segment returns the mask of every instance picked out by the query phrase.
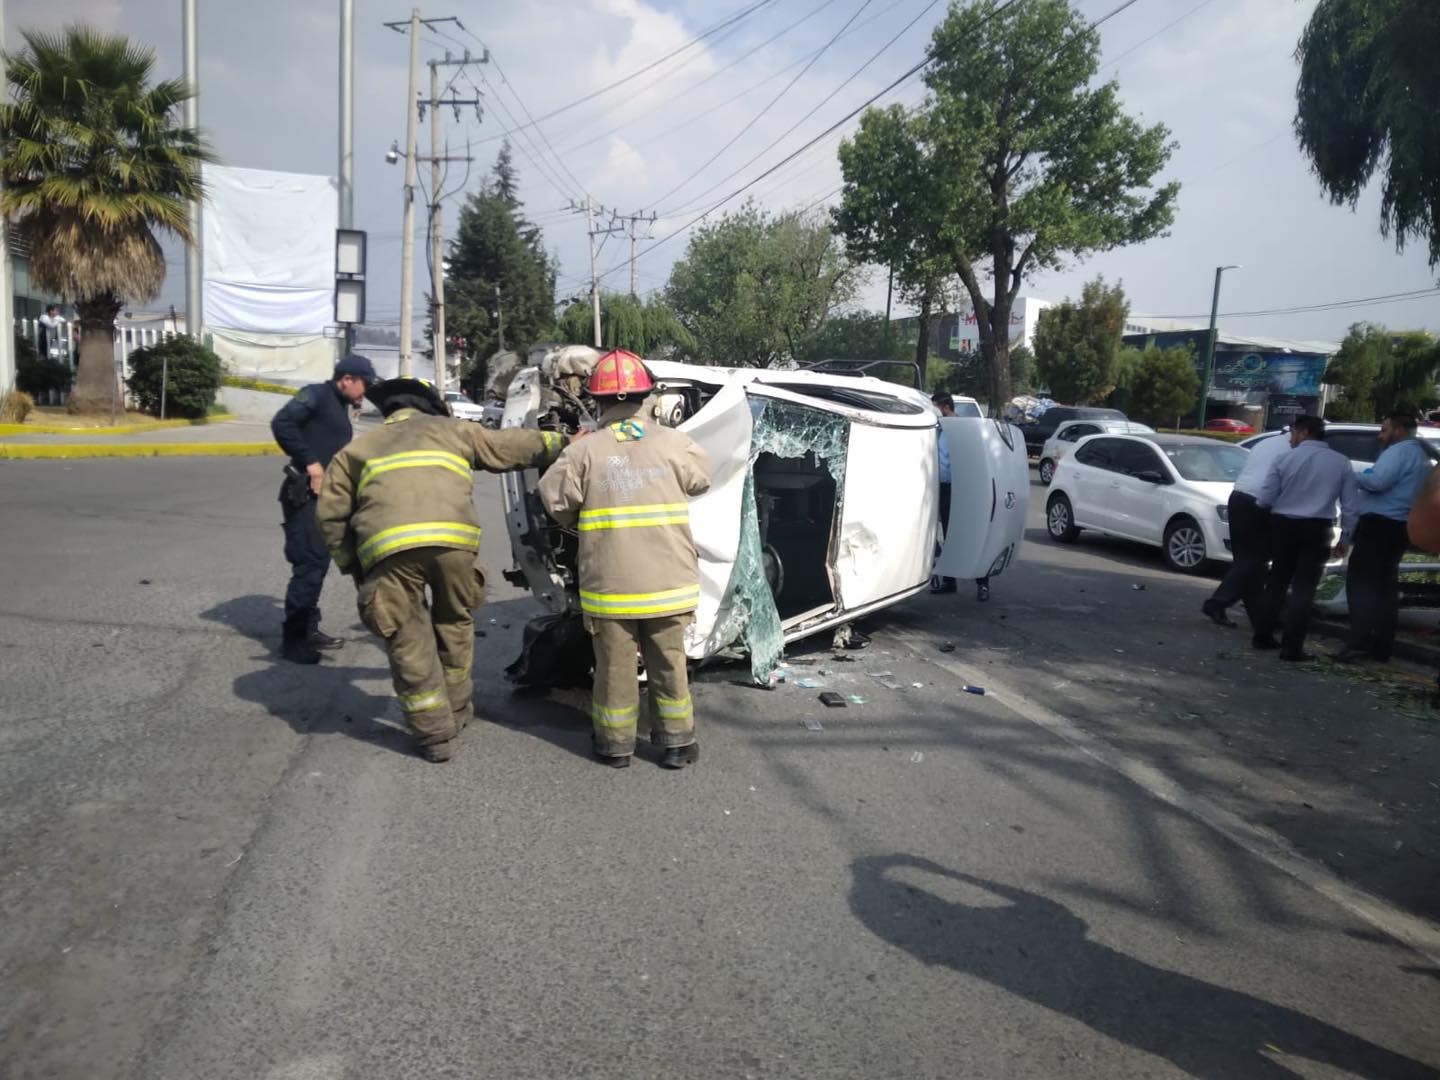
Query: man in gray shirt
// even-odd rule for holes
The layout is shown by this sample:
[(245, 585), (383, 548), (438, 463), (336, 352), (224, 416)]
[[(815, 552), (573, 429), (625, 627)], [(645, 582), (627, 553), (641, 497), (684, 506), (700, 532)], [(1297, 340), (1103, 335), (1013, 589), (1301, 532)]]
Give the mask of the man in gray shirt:
[[(1356, 483), (1349, 460), (1324, 444), (1325, 424), (1319, 417), (1300, 416), (1291, 427), (1291, 452), (1276, 459), (1264, 480), (1256, 502), (1271, 513), (1271, 563), (1261, 616), (1255, 623), (1253, 645), (1260, 649), (1279, 648), (1281, 660), (1298, 661), (1310, 658), (1303, 651), (1313, 599), (1331, 549), (1331, 537), (1337, 500), (1340, 508), (1341, 538), (1334, 554), (1342, 556), (1356, 525)], [(1273, 639), (1276, 627), (1283, 629), (1279, 644)]]

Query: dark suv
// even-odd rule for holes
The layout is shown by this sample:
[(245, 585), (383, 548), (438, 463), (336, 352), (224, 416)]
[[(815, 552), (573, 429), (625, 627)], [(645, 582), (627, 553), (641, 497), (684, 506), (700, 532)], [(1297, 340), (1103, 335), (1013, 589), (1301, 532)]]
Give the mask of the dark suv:
[(1094, 407), (1052, 406), (1034, 424), (1021, 426), (1028, 453), (1033, 456), (1040, 454), (1045, 443), (1061, 424), (1067, 421), (1079, 419), (1097, 419), (1128, 420), (1124, 413), (1117, 409)]

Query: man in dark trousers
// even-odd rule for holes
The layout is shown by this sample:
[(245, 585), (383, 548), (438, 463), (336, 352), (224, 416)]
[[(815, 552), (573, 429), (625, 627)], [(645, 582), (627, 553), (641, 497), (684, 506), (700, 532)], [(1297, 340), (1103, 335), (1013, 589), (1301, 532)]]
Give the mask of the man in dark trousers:
[(349, 353), (338, 362), (332, 381), (306, 386), (278, 411), (271, 423), (274, 438), (290, 458), (279, 497), (284, 519), (284, 554), (293, 571), (285, 596), (282, 650), (285, 659), (300, 664), (318, 664), (321, 649), (338, 649), (344, 642), (320, 631), (319, 598), (331, 560), (316, 521), (315, 502), (329, 460), (352, 438), (351, 409), (359, 405), (369, 385), (378, 380), (369, 358)]
[[(1254, 622), (1253, 645), (1259, 649), (1279, 648), (1282, 661), (1302, 661), (1310, 658), (1303, 650), (1314, 595), (1331, 549), (1331, 537), (1337, 500), (1340, 508), (1341, 538), (1334, 554), (1342, 557), (1355, 527), (1356, 483), (1349, 459), (1326, 446), (1324, 421), (1317, 417), (1299, 416), (1291, 427), (1291, 452), (1277, 459), (1265, 479), (1256, 503), (1271, 513), (1270, 551), (1272, 560), (1261, 615)], [(1284, 627), (1278, 644), (1273, 637), (1275, 629)]]
[(1270, 471), (1277, 459), (1291, 452), (1289, 434), (1278, 434), (1262, 440), (1251, 450), (1229, 496), (1227, 507), (1233, 562), (1215, 591), (1202, 605), (1202, 613), (1219, 625), (1229, 627), (1236, 625), (1227, 614), (1227, 608), (1242, 601), (1253, 628), (1262, 609), (1266, 572), (1269, 563), (1270, 513), (1258, 505), (1257, 498)]
[(1348, 645), (1334, 658), (1345, 663), (1371, 659), (1388, 663), (1394, 642), (1399, 604), (1398, 578), (1400, 563), (1409, 544), (1406, 527), (1412, 506), (1433, 466), (1431, 456), (1416, 437), (1417, 423), (1413, 416), (1393, 415), (1382, 423), (1379, 439), (1384, 448), (1374, 465), (1356, 477), (1359, 517), (1347, 571), (1346, 592), (1351, 630)]

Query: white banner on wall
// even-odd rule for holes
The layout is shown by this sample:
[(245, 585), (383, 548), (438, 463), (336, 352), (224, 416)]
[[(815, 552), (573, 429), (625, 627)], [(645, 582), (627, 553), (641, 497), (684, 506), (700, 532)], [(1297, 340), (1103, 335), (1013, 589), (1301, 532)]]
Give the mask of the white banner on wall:
[(325, 176), (206, 165), (203, 171), (208, 193), (203, 216), (204, 248), (204, 316), (207, 326), (266, 333), (321, 334), (332, 323), (338, 195), (335, 179)]

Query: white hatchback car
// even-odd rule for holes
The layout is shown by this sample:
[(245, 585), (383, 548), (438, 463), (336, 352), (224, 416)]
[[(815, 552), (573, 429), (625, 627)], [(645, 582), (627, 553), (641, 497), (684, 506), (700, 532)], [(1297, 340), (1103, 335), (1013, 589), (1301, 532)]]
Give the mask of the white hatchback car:
[(1084, 529), (1159, 546), (1169, 567), (1184, 573), (1198, 572), (1207, 560), (1231, 561), (1227, 500), (1249, 452), (1221, 441), (1196, 436), (1096, 434), (1082, 439), (1056, 468), (1047, 505), (1047, 531), (1054, 540), (1072, 543)]
[(1094, 419), (1077, 419), (1062, 423), (1044, 444), (1040, 454), (1038, 472), (1041, 484), (1047, 486), (1051, 483), (1055, 467), (1080, 439), (1093, 434), (1140, 434), (1153, 433), (1153, 428), (1137, 422), (1121, 419), (1098, 418)]

